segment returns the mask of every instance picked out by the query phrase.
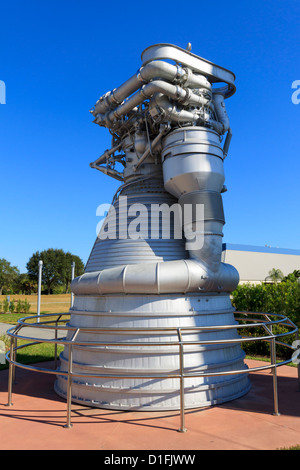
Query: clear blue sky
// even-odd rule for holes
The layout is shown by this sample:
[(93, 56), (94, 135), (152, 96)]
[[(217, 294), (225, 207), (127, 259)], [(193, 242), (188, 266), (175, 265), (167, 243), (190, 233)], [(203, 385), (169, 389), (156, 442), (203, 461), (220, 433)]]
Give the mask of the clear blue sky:
[(25, 272), (26, 263), (33, 252), (53, 247), (72, 251), (86, 262), (95, 239), (97, 222), (96, 209), (100, 203), (110, 203), (119, 182), (89, 168), (89, 164), (111, 145), (108, 130), (93, 124), (89, 110), (103, 93), (121, 84), (140, 67), (142, 50), (155, 43), (172, 43), (185, 48), (188, 42), (192, 42), (192, 52), (233, 71), (236, 75), (237, 93), (226, 102), (233, 134), (229, 157), (225, 161), (227, 193), (223, 197), (226, 219), (224, 242), (299, 249), (300, 106), (292, 103), (292, 82), (300, 79), (300, 5), (298, 0), (213, 1), (113, 1), (88, 0), (84, 1), (53, 0), (49, 2), (11, 0), (1, 4), (0, 53), (0, 79), (6, 83), (6, 105), (0, 105), (0, 148), (1, 170), (0, 193), (0, 258), (5, 258)]

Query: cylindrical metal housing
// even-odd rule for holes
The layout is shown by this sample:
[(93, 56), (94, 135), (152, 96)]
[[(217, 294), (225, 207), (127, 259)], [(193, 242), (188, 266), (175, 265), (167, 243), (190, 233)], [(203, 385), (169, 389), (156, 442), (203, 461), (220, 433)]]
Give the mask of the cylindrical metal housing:
[[(235, 325), (232, 306), (228, 294), (216, 295), (204, 295), (198, 294), (174, 295), (135, 295), (77, 296), (72, 312), (71, 325), (77, 327), (120, 328), (119, 333), (101, 334), (79, 333), (77, 341), (121, 342), (122, 346), (77, 346), (73, 347), (73, 373), (125, 375), (122, 379), (112, 378), (100, 379), (74, 378), (72, 388), (73, 402), (104, 408), (131, 410), (167, 410), (178, 409), (180, 405), (179, 378), (156, 379), (155, 374), (179, 374), (179, 358), (178, 347), (170, 344), (177, 341), (176, 327), (219, 327), (223, 325)], [(209, 345), (184, 345), (184, 364), (186, 373), (214, 373), (233, 370), (245, 370), (244, 359), (239, 343), (225, 344), (221, 341), (239, 339), (236, 330), (220, 330), (212, 328), (210, 331), (182, 333), (184, 341), (216, 341)], [(185, 408), (193, 408), (220, 403), (237, 398), (248, 391), (249, 385), (247, 374), (186, 378), (184, 382), (185, 386)], [(55, 387), (56, 392), (61, 396), (66, 397), (67, 380), (63, 377), (58, 377)], [(61, 370), (68, 370), (68, 347), (61, 356)], [(162, 333), (152, 332), (151, 328), (173, 327), (175, 331)], [(130, 328), (147, 328), (149, 333), (130, 334)], [(143, 379), (138, 378), (132, 379), (126, 377), (131, 375), (146, 374), (153, 378)], [(157, 346), (148, 346), (147, 343), (155, 343)], [(134, 347), (129, 344), (138, 343)], [(122, 332), (122, 328), (129, 330)]]
[(185, 193), (195, 191), (204, 190), (220, 192), (224, 184), (225, 179), (223, 165), (223, 151), (220, 142), (219, 135), (211, 129), (202, 127), (196, 127), (185, 127), (176, 129), (167, 135), (163, 142), (163, 149), (162, 153), (164, 181), (166, 190), (178, 198)]

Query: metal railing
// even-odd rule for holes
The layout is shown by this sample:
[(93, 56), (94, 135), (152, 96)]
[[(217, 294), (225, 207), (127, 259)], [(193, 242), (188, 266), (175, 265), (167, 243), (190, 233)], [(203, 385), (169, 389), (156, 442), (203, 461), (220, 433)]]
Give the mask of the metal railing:
[[(38, 316), (32, 316), (20, 319), (17, 325), (9, 329), (7, 333), (10, 338), (10, 350), (6, 353), (6, 358), (9, 363), (8, 386), (8, 401), (7, 406), (12, 406), (12, 390), (16, 367), (38, 372), (67, 377), (67, 410), (66, 423), (64, 427), (68, 428), (72, 427), (71, 419), (72, 387), (72, 381), (73, 377), (145, 379), (157, 379), (178, 378), (180, 385), (179, 389), (180, 395), (180, 432), (186, 432), (185, 421), (184, 382), (185, 378), (241, 374), (270, 369), (273, 373), (273, 386), (274, 414), (279, 416), (278, 404), (277, 367), (293, 362), (293, 354), (290, 359), (277, 362), (276, 355), (276, 345), (280, 345), (294, 351), (300, 352), (294, 344), (299, 345), (299, 334), (298, 327), (287, 317), (283, 315), (258, 312), (244, 312), (236, 311), (235, 318), (239, 323), (232, 325), (228, 325), (205, 327), (177, 327), (135, 328), (104, 328), (74, 327), (65, 324), (69, 320), (70, 314), (44, 314), (39, 318), (39, 322), (33, 322)], [(179, 364), (179, 372), (175, 373), (140, 374), (101, 374), (73, 373), (73, 346), (124, 346), (124, 342), (83, 342), (76, 339), (80, 332), (99, 333), (112, 333), (129, 332), (133, 334), (147, 334), (167, 331), (176, 332), (178, 340), (174, 341), (162, 342), (148, 342), (144, 344), (148, 347), (167, 346), (178, 346)], [(191, 345), (203, 345), (253, 342), (265, 341), (270, 343), (270, 364), (239, 370), (233, 370), (218, 372), (186, 372), (184, 365), (184, 346)], [(49, 369), (17, 362), (16, 357), (17, 351), (41, 343), (49, 343), (54, 344), (54, 369)], [(264, 334), (259, 336), (247, 336), (241, 335), (236, 339), (186, 341), (183, 337), (183, 333), (195, 331), (199, 333), (210, 331), (231, 330), (244, 330), (256, 329), (259, 327), (263, 329)], [(21, 335), (22, 330), (28, 327), (41, 329), (54, 330), (54, 338), (45, 339)], [(57, 370), (57, 345), (68, 346), (68, 371)], [(296, 338), (291, 345), (277, 340), (286, 336)], [(68, 340), (66, 336), (58, 338), (58, 331), (72, 334)], [(141, 342), (126, 342), (126, 346), (141, 346)], [(298, 390), (300, 390), (300, 363), (298, 359)], [(283, 327), (288, 331), (274, 332), (274, 326)], [(18, 340), (24, 340), (33, 342), (18, 345)]]

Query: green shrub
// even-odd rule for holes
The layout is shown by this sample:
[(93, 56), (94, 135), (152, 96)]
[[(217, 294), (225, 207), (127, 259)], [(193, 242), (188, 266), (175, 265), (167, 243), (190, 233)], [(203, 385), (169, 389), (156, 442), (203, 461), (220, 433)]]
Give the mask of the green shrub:
[(12, 300), (9, 305), (9, 309), (10, 313), (14, 313), (15, 311), (15, 300)]
[(276, 284), (263, 284), (253, 285), (249, 284), (239, 285), (237, 289), (232, 294), (233, 305), (235, 306), (237, 310), (245, 311), (264, 312), (282, 314), (287, 316), (296, 324), (300, 327), (300, 286), (298, 282), (289, 280)]
[(30, 310), (31, 307), (29, 301), (28, 303), (27, 299), (25, 299), (22, 304), (22, 311), (26, 314), (28, 314)]
[(12, 313), (12, 314), (16, 313), (18, 314), (23, 313), (27, 314), (30, 312), (31, 306), (27, 299), (26, 298), (23, 302), (20, 298), (16, 302), (14, 298), (10, 303), (6, 298), (3, 302), (0, 302), (0, 312), (7, 313)]
[(17, 313), (21, 313), (22, 311), (22, 303), (20, 299), (17, 301), (16, 312)]
[(3, 302), (3, 307), (2, 305), (3, 313), (8, 313), (9, 309), (9, 303), (7, 299), (6, 298)]
[[(255, 285), (249, 284), (239, 285), (236, 290), (232, 293), (232, 302), (235, 308), (239, 311), (272, 313), (285, 315), (300, 328), (300, 286), (298, 280), (288, 278), (280, 283), (268, 284), (261, 284)], [(252, 341), (243, 343), (243, 347), (246, 353), (252, 355), (270, 355), (270, 346), (268, 342), (260, 342)], [(291, 350), (277, 345), (276, 350), (279, 356), (285, 357), (291, 357)], [(280, 326), (273, 326), (273, 332), (277, 334), (289, 331), (287, 328)], [(261, 328), (251, 331), (251, 336), (262, 336), (267, 334)], [(284, 336), (278, 340), (287, 343), (291, 343), (289, 336)], [(245, 335), (249, 336), (250, 330), (244, 331)], [(239, 333), (243, 334), (242, 329)]]

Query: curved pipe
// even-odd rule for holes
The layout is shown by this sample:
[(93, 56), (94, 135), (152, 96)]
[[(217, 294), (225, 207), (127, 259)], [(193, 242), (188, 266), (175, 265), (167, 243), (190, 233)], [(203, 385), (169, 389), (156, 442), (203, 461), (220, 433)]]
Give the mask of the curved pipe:
[(224, 98), (224, 94), (222, 93), (214, 93), (213, 97), (213, 101), (218, 119), (222, 124), (223, 125), (223, 129), (222, 134), (223, 134), (228, 131), (229, 127), (230, 129), (230, 124), (228, 115), (226, 110)]
[(95, 120), (96, 124), (104, 124), (110, 127), (117, 117), (119, 118), (131, 111), (135, 107), (144, 102), (145, 98), (148, 99), (152, 97), (156, 93), (161, 93), (185, 105), (192, 103), (195, 103), (206, 106), (214, 110), (214, 106), (211, 101), (206, 99), (191, 92), (190, 90), (184, 89), (182, 87), (165, 82), (162, 80), (156, 80), (145, 85), (135, 94), (115, 109), (105, 114), (98, 114)]
[(210, 292), (231, 292), (236, 288), (239, 281), (239, 276), (237, 270), (229, 264), (221, 263), (218, 271), (214, 273), (196, 261), (190, 260), (180, 260), (178, 261), (171, 261), (120, 266), (96, 272), (86, 273), (72, 281), (71, 288), (72, 292), (76, 295), (131, 294), (155, 294), (184, 293), (201, 291)]
[(144, 82), (149, 82), (156, 78), (168, 80), (172, 82), (175, 81), (182, 84), (186, 87), (197, 88), (204, 88), (211, 91), (211, 84), (203, 75), (196, 75), (188, 69), (183, 68), (178, 65), (173, 65), (163, 61), (152, 61), (139, 69), (137, 73), (131, 77), (119, 87), (107, 93), (100, 98), (95, 105), (94, 109), (90, 112), (95, 116), (98, 114), (103, 114), (109, 110), (118, 106), (129, 96), (138, 90)]
[(223, 149), (224, 160), (227, 157), (231, 140), (232, 138), (232, 132), (230, 127), (228, 130), (228, 132), (225, 141)]
[(202, 75), (197, 75), (193, 73), (190, 69), (182, 67), (178, 65), (173, 65), (163, 61), (152, 61), (145, 65), (140, 68), (138, 72), (143, 81), (148, 82), (156, 78), (162, 78), (166, 80), (176, 81), (186, 87), (193, 88), (204, 88), (211, 91), (212, 87), (209, 81)]
[(167, 117), (168, 118), (176, 122), (193, 122), (198, 119), (198, 115), (189, 111), (184, 110), (178, 106), (174, 105), (169, 101), (168, 97), (161, 93), (157, 93), (159, 94), (155, 94), (151, 100), (150, 105), (156, 105), (162, 109)]
[(226, 99), (234, 94), (236, 90), (234, 82), (235, 80), (235, 75), (229, 70), (217, 65), (179, 47), (171, 44), (157, 44), (149, 47), (144, 50), (141, 57), (144, 65), (154, 60), (163, 60), (167, 59), (183, 65), (193, 70), (194, 70), (208, 78), (213, 83), (226, 83), (226, 87), (218, 88), (224, 90)]

